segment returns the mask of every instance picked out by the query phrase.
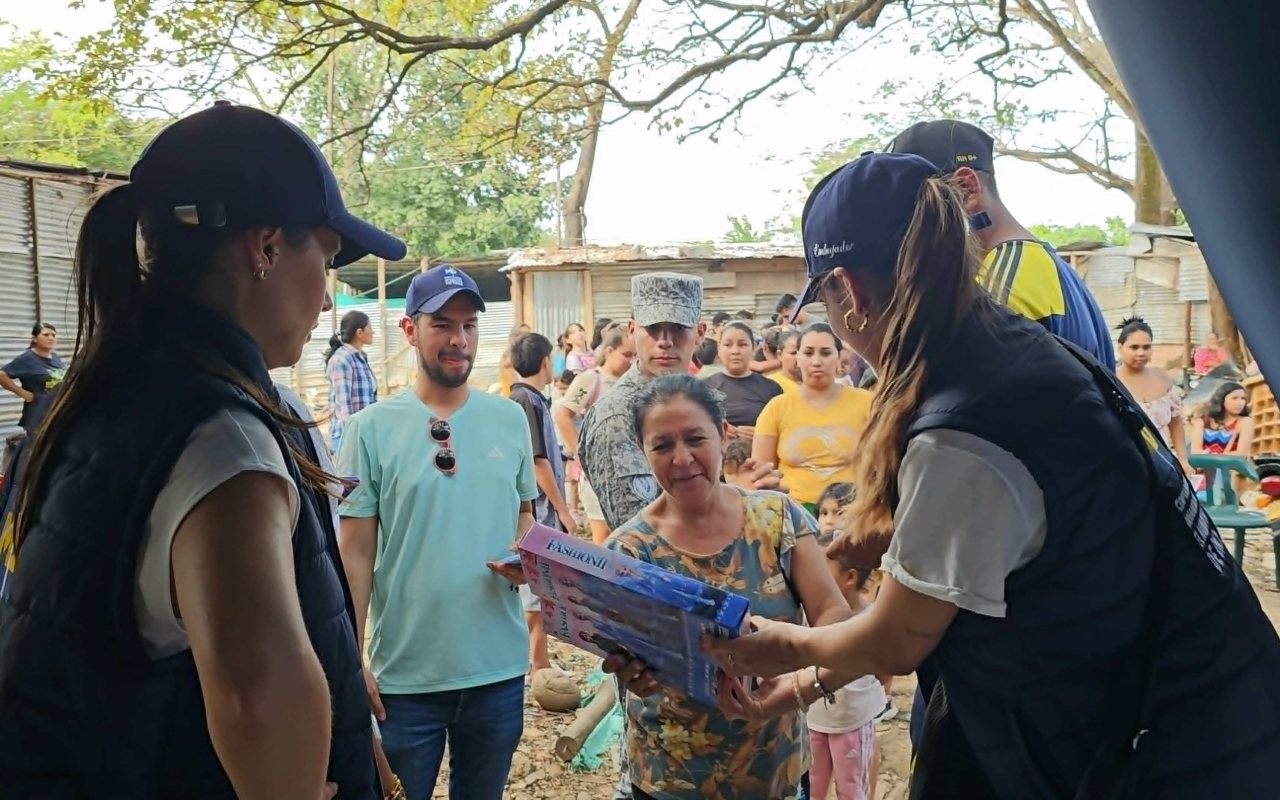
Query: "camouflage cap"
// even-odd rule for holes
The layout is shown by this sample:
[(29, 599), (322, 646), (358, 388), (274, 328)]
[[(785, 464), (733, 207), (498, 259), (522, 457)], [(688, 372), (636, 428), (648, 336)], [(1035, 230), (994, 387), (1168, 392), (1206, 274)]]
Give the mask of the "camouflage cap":
[(659, 272), (639, 274), (633, 277), (631, 283), (633, 318), (638, 326), (644, 327), (666, 322), (674, 323), (688, 327), (695, 327), (701, 316), (703, 293), (703, 281), (700, 277), (684, 274)]

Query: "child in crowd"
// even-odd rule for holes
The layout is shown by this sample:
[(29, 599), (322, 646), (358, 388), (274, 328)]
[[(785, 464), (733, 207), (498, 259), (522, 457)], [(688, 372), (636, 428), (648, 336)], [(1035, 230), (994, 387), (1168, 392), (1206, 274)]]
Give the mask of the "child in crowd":
[(550, 398), (553, 404), (560, 400), (567, 391), (576, 376), (575, 372), (565, 369), (556, 378), (553, 383), (550, 392)]
[[(870, 800), (874, 797), (878, 772), (879, 751), (875, 735), (875, 723), (886, 707), (887, 679), (865, 676), (836, 691), (833, 704), (822, 701), (810, 706), (807, 716), (812, 756), (809, 797), (818, 800), (826, 799), (833, 779), (837, 800)], [(869, 546), (865, 549), (854, 548), (853, 554), (840, 560), (828, 558), (828, 565), (837, 584), (853, 612), (857, 614), (869, 608), (874, 597), (873, 575), (878, 572), (879, 550)], [(854, 499), (854, 487), (847, 482), (828, 485), (818, 500), (819, 541), (825, 548), (840, 530), (844, 508)]]
[(738, 475), (742, 467), (751, 457), (751, 440), (735, 438), (729, 441), (726, 446), (722, 457), (723, 461), (722, 474), (725, 480), (730, 481)]

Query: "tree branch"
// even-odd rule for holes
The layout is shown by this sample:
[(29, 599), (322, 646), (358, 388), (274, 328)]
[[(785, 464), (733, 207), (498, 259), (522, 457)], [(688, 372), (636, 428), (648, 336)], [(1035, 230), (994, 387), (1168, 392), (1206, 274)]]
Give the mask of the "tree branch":
[(1044, 150), (1024, 150), (997, 145), (996, 150), (998, 154), (1010, 156), (1023, 160), (1037, 163), (1049, 170), (1066, 175), (1084, 175), (1103, 187), (1109, 189), (1119, 189), (1132, 197), (1134, 190), (1133, 181), (1089, 161), (1070, 149)]

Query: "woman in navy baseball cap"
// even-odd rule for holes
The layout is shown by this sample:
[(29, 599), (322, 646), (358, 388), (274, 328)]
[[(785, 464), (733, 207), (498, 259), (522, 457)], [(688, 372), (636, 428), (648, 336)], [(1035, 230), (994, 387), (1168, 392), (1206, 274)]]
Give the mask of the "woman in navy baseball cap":
[(322, 309), (328, 307), (325, 272), (368, 254), (394, 260), (406, 255), (403, 243), (346, 212), (333, 174), (316, 145), (294, 125), (261, 110), (222, 103), (171, 124), (151, 142), (131, 171), (131, 181), (102, 194), (85, 215), (74, 259), (80, 341), (60, 393), (35, 440), (21, 491), (10, 560), (14, 574), (0, 616), (0, 797), (218, 797), (381, 798), (395, 787), (381, 785), (375, 770), (371, 719), (348, 590), (337, 551), (330, 500), (341, 488), (321, 468), (307, 427), (282, 405), (268, 371), (296, 363)]
[(745, 717), (767, 716), (819, 700), (857, 676), (916, 673), (928, 703), (914, 764), (910, 798), (1258, 798), (1274, 796), (1274, 765), (1280, 758), (1280, 640), (1164, 442), (1113, 375), (1090, 355), (998, 305), (974, 279), (981, 266), (958, 192), (932, 164), (914, 154), (866, 154), (827, 176), (812, 192), (801, 219), (810, 281), (803, 301), (821, 300), (837, 333), (871, 364), (880, 379), (872, 415), (854, 457), (858, 494), (830, 556), (868, 538), (882, 542), (884, 579), (873, 607), (845, 622), (813, 629), (757, 619), (758, 631), (736, 640), (708, 640), (706, 647), (729, 673), (765, 677), (798, 670), (794, 680), (780, 680), (727, 710)]

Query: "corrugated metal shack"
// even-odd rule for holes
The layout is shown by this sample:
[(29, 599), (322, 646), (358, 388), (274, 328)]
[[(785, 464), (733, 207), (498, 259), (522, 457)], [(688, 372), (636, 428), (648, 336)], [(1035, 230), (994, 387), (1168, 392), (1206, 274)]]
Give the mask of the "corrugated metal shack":
[(1140, 316), (1152, 327), (1154, 335), (1153, 364), (1167, 368), (1182, 367), (1184, 357), (1190, 360), (1190, 350), (1203, 341), (1211, 328), (1208, 298), (1208, 268), (1189, 228), (1136, 224), (1130, 228), (1130, 239), (1127, 245), (1064, 248), (1061, 253), (1082, 276), (1086, 285), (1099, 304), (1112, 331), (1126, 317)]
[(805, 284), (805, 265), (801, 246), (762, 244), (665, 244), (621, 245), (593, 245), (581, 248), (530, 248), (511, 251), (504, 270), (510, 277), (516, 324), (526, 323), (554, 339), (572, 321), (590, 327), (595, 319), (625, 320), (631, 317), (630, 282), (633, 275), (660, 270), (701, 276), (704, 282), (704, 317), (708, 319), (716, 312), (753, 311), (758, 322), (772, 315), (778, 297), (784, 293), (798, 294)]
[[(59, 335), (58, 351), (66, 360), (71, 355), (76, 336), (77, 317), (76, 300), (72, 276), (75, 246), (82, 220), (95, 195), (104, 188), (126, 180), (126, 175), (85, 169), (0, 159), (0, 365), (8, 362), (29, 346), (31, 328), (38, 320), (55, 325)], [(0, 391), (0, 436), (15, 432), (21, 409), (21, 400), (7, 392)]]

